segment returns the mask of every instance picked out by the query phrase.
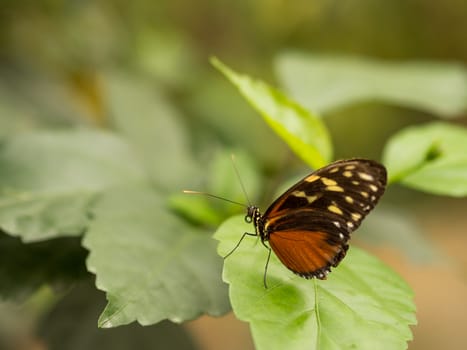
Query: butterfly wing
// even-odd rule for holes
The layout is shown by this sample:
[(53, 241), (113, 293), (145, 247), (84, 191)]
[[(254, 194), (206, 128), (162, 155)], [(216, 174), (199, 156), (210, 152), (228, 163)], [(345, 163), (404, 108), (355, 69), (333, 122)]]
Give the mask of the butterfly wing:
[(386, 169), (380, 164), (371, 160), (361, 159), (349, 159), (335, 162), (314, 172), (294, 185), (276, 200), (267, 210), (263, 216), (263, 232), (264, 240), (268, 240), (272, 249), (284, 265), (297, 274), (306, 278), (325, 278), (331, 266), (336, 267), (346, 254), (351, 232), (358, 228), (364, 218), (374, 207), (384, 192), (386, 184)]

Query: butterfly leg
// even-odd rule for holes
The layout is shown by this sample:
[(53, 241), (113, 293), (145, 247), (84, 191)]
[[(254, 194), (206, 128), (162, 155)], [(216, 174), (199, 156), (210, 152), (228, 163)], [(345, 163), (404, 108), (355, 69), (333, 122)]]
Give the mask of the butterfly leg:
[(263, 246), (264, 244), (268, 250), (269, 251), (268, 254), (267, 261), (266, 261), (264, 273), (263, 280), (264, 285), (266, 289), (268, 288), (267, 285), (267, 271), (270, 258), (271, 254), (271, 248), (267, 246), (266, 246), (263, 241)]
[(240, 239), (233, 249), (226, 255), (222, 258), (226, 259), (229, 256), (238, 248), (245, 236), (257, 236), (257, 234), (256, 234), (245, 232)]

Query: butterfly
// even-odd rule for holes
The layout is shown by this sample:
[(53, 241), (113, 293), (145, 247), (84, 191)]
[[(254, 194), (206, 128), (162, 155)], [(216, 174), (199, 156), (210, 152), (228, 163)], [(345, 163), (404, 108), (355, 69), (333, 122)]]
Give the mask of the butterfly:
[(257, 206), (248, 205), (245, 221), (254, 225), (255, 233), (245, 232), (237, 244), (224, 258), (226, 258), (235, 251), (246, 236), (257, 236), (269, 251), (264, 274), (264, 284), (267, 289), (266, 277), (267, 269), (272, 250), (286, 268), (299, 276), (308, 279), (314, 278), (325, 279), (333, 267), (337, 267), (346, 254), (351, 233), (358, 228), (365, 217), (375, 206), (385, 191), (387, 180), (387, 173), (384, 165), (372, 160), (355, 158), (337, 161), (315, 171), (303, 178), (277, 198), (262, 215)]

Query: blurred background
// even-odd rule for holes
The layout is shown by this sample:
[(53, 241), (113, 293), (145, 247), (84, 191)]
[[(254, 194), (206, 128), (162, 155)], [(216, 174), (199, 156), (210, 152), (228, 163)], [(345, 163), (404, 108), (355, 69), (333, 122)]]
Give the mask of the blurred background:
[[(195, 1), (115, 1), (2, 0), (0, 8), (0, 137), (32, 128), (74, 126), (113, 128), (108, 121), (109, 105), (102, 91), (108, 80), (117, 76), (120, 84), (128, 89), (128, 99), (139, 92), (154, 94), (157, 108), (172, 113), (189, 136), (187, 141), (202, 166), (218, 151), (235, 149), (250, 155), (265, 178), (282, 172), (286, 168), (300, 170), (305, 168), (219, 73), (209, 65), (209, 57), (215, 55), (237, 70), (279, 85), (275, 64), (277, 57), (291, 50), (322, 54), (354, 55), (391, 61), (428, 60), (467, 63), (467, 2), (460, 0), (367, 0), (355, 1), (321, 0)], [(369, 237), (356, 242), (379, 256), (400, 273), (414, 289), (419, 324), (413, 328), (414, 338), (408, 349), (467, 349), (467, 290), (465, 269), (467, 265), (466, 200), (427, 195), (396, 186), (391, 189), (387, 203), (394, 213), (398, 233), (388, 230), (387, 235), (402, 236), (404, 232), (417, 232), (418, 236), (408, 243), (402, 237), (404, 248), (376, 242)], [(253, 349), (248, 325), (235, 319), (232, 313), (220, 318), (203, 317), (180, 326), (168, 322), (145, 328), (135, 324), (110, 330), (97, 329), (97, 320), (105, 302), (104, 294), (96, 291), (90, 283), (81, 283), (52, 304), (48, 287), (41, 288), (26, 300), (0, 302), (0, 346), (9, 349), (182, 349)], [(404, 126), (438, 119), (438, 116), (412, 109), (369, 102), (334, 110), (326, 116), (338, 158), (362, 156), (378, 159), (388, 137)], [(456, 123), (466, 124), (466, 114), (456, 116)], [(139, 118), (128, 108), (127, 119)]]

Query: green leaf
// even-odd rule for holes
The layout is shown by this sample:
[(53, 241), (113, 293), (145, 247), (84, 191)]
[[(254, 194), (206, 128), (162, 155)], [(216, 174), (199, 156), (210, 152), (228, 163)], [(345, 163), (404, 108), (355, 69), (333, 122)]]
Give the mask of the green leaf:
[(145, 175), (128, 146), (115, 136), (109, 133), (86, 130), (56, 130), (23, 133), (6, 139), (0, 146), (0, 228), (11, 234), (21, 236), (24, 241), (32, 241), (50, 238), (62, 235), (80, 235), (88, 222), (87, 210), (95, 194), (121, 183), (141, 181)]
[[(257, 349), (317, 349), (321, 350), (332, 349), (406, 349), (408, 340), (413, 339), (408, 325), (415, 324), (413, 293), (409, 287), (399, 276), (377, 259), (356, 248), (351, 248), (346, 258), (329, 276), (325, 281), (301, 279), (285, 268), (272, 253), (267, 275), (268, 289), (263, 287), (263, 275), (267, 254), (267, 250), (253, 238), (246, 237), (237, 250), (225, 260), (223, 278), (230, 286), (230, 295), (233, 310), (239, 319), (249, 322)], [(220, 241), (217, 252), (223, 256), (235, 246), (243, 232), (251, 232), (252, 227), (243, 222), (243, 217), (237, 216), (226, 221), (215, 234), (215, 238)]]
[[(262, 182), (255, 161), (247, 153), (239, 151), (222, 150), (217, 152), (210, 166), (209, 172), (210, 176), (207, 191), (213, 194), (217, 194), (227, 199), (248, 205), (248, 201), (258, 198), (262, 191)], [(224, 218), (237, 213), (239, 208), (244, 209), (231, 203), (223, 201), (215, 203), (216, 208), (221, 208), (224, 214), (228, 214)], [(245, 186), (244, 190), (241, 186)]]
[[(202, 194), (192, 194), (180, 193), (172, 194), (169, 199), (170, 203), (170, 207), (185, 217), (198, 224), (218, 226), (226, 218), (244, 210), (243, 206), (235, 205), (232, 201), (247, 206), (250, 199), (258, 198), (262, 188), (262, 184), (259, 173), (252, 158), (245, 152), (237, 151), (221, 150), (216, 153), (213, 160), (208, 166), (207, 174), (208, 178), (207, 188), (197, 189), (199, 191), (204, 191), (209, 194), (216, 195), (227, 200), (216, 199)], [(242, 184), (246, 187), (243, 193)]]
[(203, 195), (182, 193), (174, 193), (169, 196), (168, 201), (169, 207), (186, 219), (191, 222), (198, 225), (210, 225), (215, 227), (221, 223), (225, 217), (213, 207), (211, 198)]
[(71, 94), (70, 84), (64, 80), (54, 78), (59, 75), (52, 76), (39, 70), (32, 74), (21, 74), (10, 72), (2, 75), (0, 82), (0, 138), (15, 133), (39, 128), (52, 127), (70, 127), (74, 125), (84, 125), (88, 119), (89, 115), (85, 115), (83, 106), (77, 103), (76, 97)]
[(388, 169), (390, 182), (398, 181), (410, 187), (431, 193), (454, 196), (467, 196), (467, 152), (467, 129), (461, 127), (439, 122), (409, 127), (395, 134), (388, 142), (384, 151), (383, 160)]
[(255, 80), (245, 75), (241, 75), (235, 72), (218, 60), (213, 57), (212, 64), (229, 79), (252, 106), (258, 111), (273, 130), (289, 145), (292, 150), (306, 162), (314, 168), (319, 168), (330, 162), (332, 158), (332, 147), (328, 130), (319, 118), (298, 104), (289, 99), (282, 93), (259, 80)]
[(107, 293), (108, 304), (99, 320), (100, 327), (113, 327), (136, 321), (143, 325), (148, 325), (167, 319), (177, 322), (193, 319), (203, 313), (214, 315), (220, 315), (228, 311), (229, 307), (226, 287), (221, 280), (221, 259), (216, 255), (214, 242), (208, 234), (190, 227), (166, 209), (165, 199), (148, 186), (114, 189), (107, 192), (96, 202), (94, 210), (95, 218), (85, 236), (83, 243), (90, 252), (87, 262), (88, 270), (96, 274), (96, 286)]
[(374, 100), (409, 107), (444, 116), (453, 116), (460, 115), (467, 110), (467, 70), (461, 65), (452, 63), (428, 62), (421, 61), (401, 62), (380, 61), (354, 57), (343, 57), (335, 56), (287, 52), (277, 57), (276, 70), (282, 84), (298, 101), (311, 110), (324, 113), (353, 104)]
[[(192, 115), (196, 118), (197, 123), (191, 127), (196, 137), (197, 149), (202, 150), (212, 150), (219, 146), (219, 139), (224, 144), (239, 145), (258, 162), (265, 164), (276, 164), (289, 155), (289, 150), (262, 118), (258, 118), (257, 112), (250, 106), (240, 94), (232, 94), (232, 84), (226, 84), (225, 78), (217, 72), (196, 82), (196, 87), (184, 101), (184, 106), (190, 110)], [(268, 147), (258, 147), (258, 140), (262, 143)], [(211, 137), (214, 132), (216, 137)]]
[(107, 105), (110, 111), (112, 123), (121, 135), (134, 147), (152, 180), (163, 189), (174, 189), (179, 190), (190, 176), (197, 176), (199, 170), (193, 159), (188, 142), (189, 138), (186, 130), (184, 129), (177, 111), (173, 108), (157, 86), (141, 79), (137, 79), (121, 74), (114, 73), (106, 76)]

